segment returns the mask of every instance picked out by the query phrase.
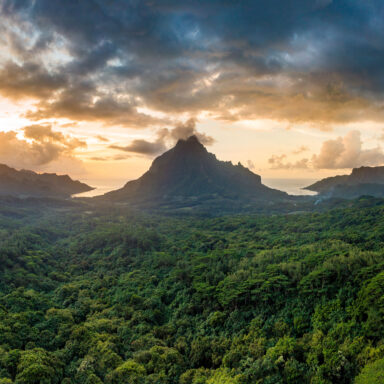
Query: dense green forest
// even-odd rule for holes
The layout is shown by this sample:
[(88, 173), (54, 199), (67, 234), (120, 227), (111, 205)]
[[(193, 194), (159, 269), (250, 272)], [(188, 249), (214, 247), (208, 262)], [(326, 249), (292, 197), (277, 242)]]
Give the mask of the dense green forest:
[(31, 205), (25, 207), (3, 206), (0, 210), (0, 383), (37, 384), (132, 384), (167, 383), (171, 384), (336, 383), (384, 383), (384, 201), (378, 199), (362, 198), (342, 207), (315, 213), (210, 217), (175, 217), (131, 212), (121, 207), (107, 208)]

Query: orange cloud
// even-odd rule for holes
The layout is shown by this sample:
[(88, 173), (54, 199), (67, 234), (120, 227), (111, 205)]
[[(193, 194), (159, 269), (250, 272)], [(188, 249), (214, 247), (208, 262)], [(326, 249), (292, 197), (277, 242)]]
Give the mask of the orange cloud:
[(363, 149), (360, 131), (355, 130), (349, 132), (346, 136), (338, 138), (334, 140), (330, 140), (323, 142), (319, 155), (314, 155), (312, 159), (313, 167), (317, 169), (337, 169), (350, 168), (362, 166), (376, 166), (384, 163), (384, 154), (380, 147), (369, 149)]
[(312, 156), (312, 159), (304, 158), (294, 162), (288, 162), (286, 154), (278, 155), (272, 155), (268, 161), (272, 169), (317, 169), (315, 170), (325, 169), (329, 170), (334, 169), (346, 169), (364, 166), (376, 166), (384, 164), (384, 153), (380, 147), (368, 149), (363, 149), (363, 143), (361, 139), (361, 132), (354, 130), (347, 133), (345, 136), (323, 142), (319, 153)]
[(30, 140), (19, 139), (16, 131), (0, 132), (0, 162), (4, 163), (17, 168), (23, 168), (40, 167), (63, 158), (69, 159), (73, 158), (75, 150), (86, 146), (86, 143), (80, 140), (52, 130), (51, 126), (47, 125), (34, 125), (23, 128), (25, 138)]

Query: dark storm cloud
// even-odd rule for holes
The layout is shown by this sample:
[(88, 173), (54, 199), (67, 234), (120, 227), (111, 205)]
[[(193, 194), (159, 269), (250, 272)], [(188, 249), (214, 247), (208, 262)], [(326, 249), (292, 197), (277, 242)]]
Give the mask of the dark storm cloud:
[(125, 146), (113, 145), (110, 146), (111, 149), (115, 149), (128, 152), (141, 154), (148, 155), (155, 155), (160, 153), (164, 151), (166, 147), (163, 142), (158, 140), (154, 142), (150, 142), (142, 139), (137, 139), (132, 141), (129, 145)]
[(51, 74), (35, 63), (25, 63), (21, 65), (12, 62), (8, 62), (1, 68), (0, 75), (0, 92), (10, 98), (15, 99), (22, 97), (31, 97), (44, 98), (49, 96), (58, 89), (66, 86), (66, 81), (65, 77), (59, 74)]
[(125, 125), (136, 128), (141, 128), (161, 120), (138, 112), (132, 99), (122, 96), (120, 97), (114, 93), (106, 93), (98, 92), (96, 88), (93, 84), (88, 82), (75, 85), (62, 90), (55, 98), (46, 100), (44, 99), (37, 103), (37, 109), (26, 113), (25, 117), (35, 121), (48, 118), (67, 118), (75, 120), (96, 121), (102, 121), (109, 124), (118, 125)]
[(205, 1), (158, 1), (118, 0), (111, 2), (96, 0), (75, 1), (43, 0), (28, 1), (4, 0), (1, 10), (3, 20), (1, 44), (8, 46), (9, 55), (1, 60), (0, 92), (8, 97), (33, 96), (39, 99), (35, 109), (27, 115), (36, 120), (49, 117), (65, 117), (81, 120), (100, 120), (107, 123), (138, 127), (159, 123), (136, 109), (142, 106), (169, 113), (184, 112), (194, 115), (206, 110), (212, 117), (227, 120), (262, 118), (284, 119), (295, 122), (312, 122), (321, 124), (368, 120), (383, 121), (384, 61), (384, 5), (383, 1), (331, 0)]
[(90, 157), (89, 160), (96, 161), (104, 162), (107, 161), (121, 161), (130, 158), (130, 155), (117, 155), (113, 156), (103, 156), (105, 157), (100, 156)]

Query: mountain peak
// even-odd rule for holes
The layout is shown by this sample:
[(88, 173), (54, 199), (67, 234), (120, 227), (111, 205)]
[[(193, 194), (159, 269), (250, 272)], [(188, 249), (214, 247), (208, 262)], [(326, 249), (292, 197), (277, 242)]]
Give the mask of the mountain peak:
[(252, 200), (261, 200), (284, 199), (287, 194), (268, 188), (262, 184), (260, 176), (241, 166), (235, 166), (229, 162), (219, 161), (214, 154), (208, 152), (195, 135), (184, 139), (180, 139), (175, 147), (156, 158), (147, 172), (137, 180), (130, 181), (121, 189), (107, 193), (104, 197), (114, 201), (128, 201), (132, 203), (170, 204), (180, 206), (194, 206), (205, 201), (226, 204), (230, 201), (250, 202)]
[[(193, 158), (194, 159), (205, 157), (209, 155), (208, 151), (194, 134), (186, 139), (179, 139), (177, 143), (174, 148), (169, 151), (176, 157), (171, 161), (176, 161), (178, 162), (187, 159), (191, 162)], [(164, 156), (160, 156), (161, 159)]]
[(178, 140), (176, 145), (175, 148), (181, 147), (186, 148), (186, 147), (191, 148), (203, 148), (205, 149), (204, 145), (200, 142), (196, 135), (192, 135), (186, 139), (180, 139)]
[(186, 139), (186, 142), (189, 143), (196, 143), (201, 144), (199, 140), (196, 135), (192, 135)]

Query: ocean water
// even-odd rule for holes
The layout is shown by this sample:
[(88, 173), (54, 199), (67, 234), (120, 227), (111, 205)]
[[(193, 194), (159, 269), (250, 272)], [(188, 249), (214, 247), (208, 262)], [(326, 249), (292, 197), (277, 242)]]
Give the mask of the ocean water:
[(73, 195), (72, 197), (92, 197), (102, 195), (108, 192), (121, 188), (126, 184), (127, 180), (113, 180), (105, 182), (104, 180), (96, 179), (89, 179), (85, 180), (81, 180), (91, 186), (95, 188), (94, 190)]
[(98, 186), (92, 185), (96, 188), (94, 190), (77, 194), (71, 196), (74, 197), (92, 197), (102, 195), (108, 192), (121, 188), (121, 184), (120, 186), (113, 187), (109, 186)]
[[(296, 179), (274, 178), (263, 178), (262, 181), (266, 186), (286, 192), (292, 195), (316, 195), (316, 192), (304, 190), (302, 188), (314, 183), (317, 179)], [(110, 184), (106, 185), (102, 183), (98, 180), (93, 182), (90, 179), (89, 185), (93, 186), (97, 189), (90, 191), (74, 195), (73, 197), (92, 197), (96, 196), (101, 195), (110, 191), (121, 188), (125, 183), (124, 181), (117, 181)]]
[(268, 187), (280, 190), (286, 192), (291, 195), (316, 195), (316, 192), (301, 189), (312, 184), (319, 180), (315, 179), (296, 179), (274, 178), (262, 178), (262, 183)]

